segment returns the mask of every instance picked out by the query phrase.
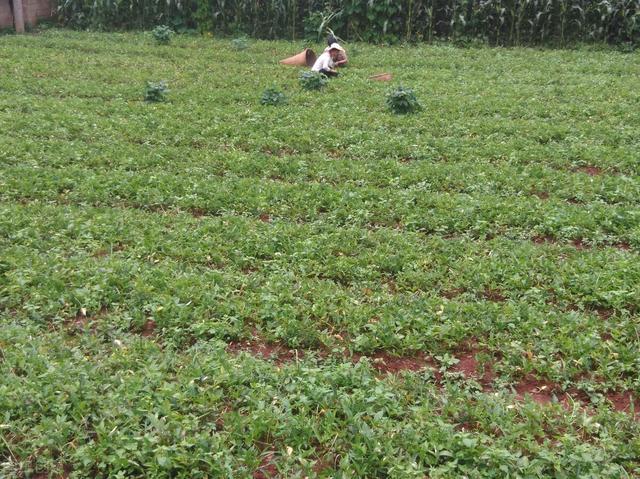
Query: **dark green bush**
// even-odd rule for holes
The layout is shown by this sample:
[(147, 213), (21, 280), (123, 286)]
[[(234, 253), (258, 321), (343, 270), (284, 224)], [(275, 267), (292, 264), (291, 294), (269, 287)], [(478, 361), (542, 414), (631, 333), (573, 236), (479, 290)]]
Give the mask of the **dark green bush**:
[(160, 44), (165, 45), (170, 43), (171, 37), (173, 33), (172, 29), (166, 25), (159, 25), (152, 30), (152, 34), (157, 43)]
[(399, 86), (389, 91), (386, 96), (386, 102), (391, 111), (397, 114), (405, 114), (414, 113), (421, 109), (421, 105), (418, 101), (414, 91), (410, 88), (406, 88), (402, 86)]
[(302, 71), (299, 76), (299, 81), (302, 88), (309, 91), (318, 90), (322, 89), (328, 82), (327, 76), (321, 73), (314, 71)]
[(263, 92), (260, 102), (263, 106), (264, 105), (274, 106), (286, 103), (287, 99), (284, 93), (278, 89), (274, 87), (268, 88)]
[(232, 43), (233, 48), (240, 51), (243, 50), (247, 49), (249, 45), (248, 38), (245, 36), (241, 36), (243, 37), (238, 37), (233, 39), (231, 43)]
[(169, 92), (166, 81), (154, 82), (148, 81), (145, 88), (144, 95), (144, 100), (148, 102), (161, 102), (166, 100), (166, 94)]

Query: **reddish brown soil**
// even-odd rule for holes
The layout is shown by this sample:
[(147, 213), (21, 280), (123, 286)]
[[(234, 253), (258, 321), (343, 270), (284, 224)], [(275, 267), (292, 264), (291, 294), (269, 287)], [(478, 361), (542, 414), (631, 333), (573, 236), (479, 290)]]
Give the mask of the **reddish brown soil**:
[(196, 207), (191, 207), (193, 208), (189, 208), (189, 211), (192, 216), (196, 218), (199, 218), (205, 216), (207, 213), (204, 209)]
[(153, 335), (157, 325), (155, 321), (151, 319), (149, 319), (145, 324), (142, 329), (141, 334), (143, 337), (148, 337)]
[[(246, 352), (255, 357), (267, 360), (272, 360), (277, 364), (287, 363), (304, 357), (307, 351), (289, 348), (284, 345), (263, 340), (257, 336), (249, 340), (228, 343), (227, 350), (232, 353)], [(381, 351), (369, 355), (353, 354), (350, 358), (353, 363), (357, 363), (364, 357), (368, 357), (374, 369), (381, 373), (388, 374), (395, 374), (402, 371), (417, 371), (434, 365), (433, 361), (423, 353), (419, 353), (409, 356), (394, 356), (387, 352)], [(322, 349), (315, 351), (322, 357), (326, 357), (329, 353)], [(349, 357), (348, 352), (344, 351), (345, 358)]]
[(518, 400), (523, 400), (527, 397), (529, 397), (538, 404), (546, 404), (551, 402), (554, 394), (559, 390), (558, 386), (551, 382), (537, 379), (533, 376), (529, 375), (522, 380), (515, 388)]
[(626, 251), (630, 251), (631, 249), (631, 245), (627, 242), (619, 242), (612, 245), (614, 246), (614, 247), (621, 250)]
[(581, 405), (582, 409), (586, 409), (586, 407), (590, 402), (588, 395), (583, 391), (581, 391), (576, 388), (571, 388), (559, 397), (560, 402), (566, 410), (570, 410), (572, 407), (572, 403), (578, 403)]
[(125, 245), (119, 242), (109, 247), (111, 248), (102, 248), (98, 250), (93, 253), (93, 257), (94, 257), (98, 258), (107, 256), (111, 254), (111, 253), (118, 252), (122, 251), (126, 249)]
[(271, 222), (271, 218), (269, 214), (265, 213), (263, 213), (259, 215), (260, 222), (261, 221), (266, 223), (270, 223)]
[(98, 312), (94, 314), (83, 314), (82, 311), (78, 311), (73, 321), (68, 321), (67, 325), (76, 329), (84, 330), (90, 325), (100, 318), (108, 313), (108, 309), (106, 306), (102, 306)]
[(323, 472), (334, 468), (337, 462), (338, 457), (334, 456), (330, 454), (326, 454), (317, 459), (312, 468), (315, 473), (319, 474)]
[(567, 203), (577, 205), (585, 204), (584, 203), (583, 201), (573, 197), (566, 199)]
[(496, 302), (503, 302), (507, 299), (506, 298), (502, 293), (500, 290), (487, 288), (488, 289), (485, 289), (482, 295), (486, 300)]
[(604, 174), (604, 170), (602, 168), (595, 166), (583, 166), (575, 169), (576, 172), (580, 172), (585, 173), (590, 176), (598, 176)]
[(225, 268), (225, 263), (221, 261), (218, 262), (210, 260), (208, 260), (203, 264), (207, 267), (211, 269), (217, 270), (221, 270)]
[(547, 244), (545, 243), (553, 244), (557, 242), (557, 240), (551, 236), (549, 235), (545, 235), (547, 236), (536, 236), (532, 238), (532, 241), (536, 244)]
[[(539, 404), (549, 404), (555, 395), (565, 409), (570, 409), (575, 402), (587, 405), (590, 400), (585, 393), (574, 388), (565, 392), (555, 383), (529, 375), (514, 387), (519, 401), (529, 398)], [(349, 359), (356, 364), (365, 356), (371, 361), (372, 367), (382, 374), (396, 374), (403, 371), (418, 371), (429, 367), (433, 368), (436, 376), (436, 382), (440, 382), (441, 376), (432, 358), (420, 352), (410, 356), (394, 356), (384, 350), (368, 355), (355, 354)], [(232, 353), (247, 352), (253, 356), (267, 360), (273, 360), (277, 365), (304, 357), (305, 351), (292, 349), (280, 344), (267, 342), (255, 337), (250, 341), (233, 342), (228, 345), (228, 351)], [(462, 344), (455, 356), (460, 360), (451, 370), (462, 374), (467, 378), (479, 381), (485, 391), (490, 391), (495, 377), (492, 364), (484, 364), (484, 372), (480, 372), (480, 365), (476, 358), (481, 351), (472, 339)], [(630, 413), (631, 405), (634, 404), (635, 417), (640, 417), (640, 400), (632, 397), (631, 393), (611, 393), (606, 395), (616, 410)], [(271, 453), (264, 457), (260, 467), (253, 474), (253, 478), (271, 478), (277, 476), (277, 470), (272, 460), (275, 454)], [(319, 461), (313, 470), (321, 470), (327, 467), (326, 461)], [(326, 351), (320, 351), (321, 355), (326, 355)]]
[(568, 311), (581, 312), (582, 310), (578, 305), (574, 303), (570, 303), (565, 307), (565, 311)]
[(581, 250), (590, 249), (591, 247), (580, 238), (579, 238), (572, 240), (572, 244), (576, 249)]
[(455, 427), (455, 429), (462, 432), (477, 431), (478, 431), (478, 427), (476, 422), (476, 424), (469, 423), (471, 422), (466, 421), (458, 424)]
[[(71, 466), (65, 464), (64, 466), (63, 464), (63, 472), (55, 477), (55, 479), (67, 479), (70, 475), (73, 470)], [(31, 475), (32, 479), (48, 479), (49, 477), (49, 473), (43, 472), (41, 473), (37, 473), (32, 476)]]
[(596, 307), (592, 309), (602, 320), (607, 320), (614, 314), (614, 310), (610, 308), (598, 307)]
[(452, 369), (453, 372), (458, 372), (463, 374), (467, 377), (477, 377), (478, 373), (478, 362), (476, 359), (474, 352), (469, 352), (457, 358), (459, 361)]
[(536, 196), (540, 199), (543, 200), (547, 200), (549, 197), (550, 196), (548, 192), (544, 191), (534, 191), (536, 192), (532, 192), (532, 195)]
[(613, 337), (611, 333), (607, 332), (603, 332), (600, 336), (603, 341), (609, 341), (613, 339)]
[(246, 352), (255, 357), (267, 360), (274, 360), (276, 364), (280, 364), (292, 361), (304, 357), (304, 350), (291, 349), (282, 344), (270, 342), (255, 337), (250, 340), (237, 342), (230, 342), (227, 347), (228, 351), (233, 353)]
[[(381, 351), (367, 356), (371, 361), (373, 368), (382, 373), (391, 374), (395, 374), (402, 371), (418, 371), (433, 365), (433, 361), (422, 353), (417, 353), (412, 356), (393, 356), (386, 352)], [(359, 362), (364, 355), (354, 354), (351, 359), (355, 363)]]
[(387, 278), (384, 282), (385, 282), (390, 293), (394, 294), (396, 293), (398, 289), (395, 281), (391, 278)]
[(447, 299), (452, 299), (464, 293), (466, 289), (462, 288), (452, 288), (454, 289), (446, 290), (441, 292), (441, 296)]
[(450, 371), (461, 373), (468, 379), (473, 379), (477, 381), (483, 386), (483, 390), (487, 391), (491, 390), (493, 382), (495, 378), (495, 374), (491, 363), (484, 363), (482, 366), (477, 359), (478, 354), (486, 351), (478, 347), (476, 339), (473, 338), (462, 343), (459, 347), (455, 355), (459, 362), (452, 367)]
[(261, 462), (258, 468), (253, 472), (252, 477), (254, 479), (267, 479), (276, 478), (278, 475), (278, 471), (276, 466), (274, 463), (275, 452), (270, 452), (262, 457)]
[(268, 155), (281, 157), (290, 156), (294, 155), (298, 153), (298, 151), (292, 148), (288, 147), (282, 147), (274, 150), (268, 147), (263, 147), (262, 152)]
[(616, 411), (628, 413), (630, 414), (632, 409), (635, 418), (640, 420), (640, 400), (630, 392), (613, 392), (607, 394), (607, 398), (611, 403), (613, 407)]

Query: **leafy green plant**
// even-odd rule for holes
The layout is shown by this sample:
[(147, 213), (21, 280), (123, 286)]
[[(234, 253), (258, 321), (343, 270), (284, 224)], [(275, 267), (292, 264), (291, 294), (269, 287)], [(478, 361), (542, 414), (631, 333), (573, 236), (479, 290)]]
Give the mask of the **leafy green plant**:
[(386, 93), (386, 103), (390, 110), (397, 114), (405, 114), (414, 113), (418, 111), (422, 108), (416, 97), (414, 90), (410, 88), (406, 88), (400, 85)]
[(144, 100), (148, 102), (162, 102), (166, 100), (166, 95), (169, 91), (166, 81), (162, 81), (156, 82), (147, 81), (144, 92)]
[(159, 25), (152, 30), (152, 35), (158, 44), (165, 45), (169, 44), (172, 36), (174, 32), (171, 28), (166, 25)]
[(287, 99), (285, 95), (282, 91), (275, 87), (271, 87), (266, 89), (263, 93), (259, 102), (263, 105), (267, 105), (274, 106), (286, 103)]
[(328, 82), (327, 76), (319, 72), (313, 71), (302, 71), (299, 76), (299, 82), (302, 88), (309, 91), (319, 90), (325, 87)]
[(247, 37), (246, 36), (243, 36), (232, 39), (231, 43), (233, 48), (236, 50), (240, 51), (245, 50), (249, 47), (249, 41)]

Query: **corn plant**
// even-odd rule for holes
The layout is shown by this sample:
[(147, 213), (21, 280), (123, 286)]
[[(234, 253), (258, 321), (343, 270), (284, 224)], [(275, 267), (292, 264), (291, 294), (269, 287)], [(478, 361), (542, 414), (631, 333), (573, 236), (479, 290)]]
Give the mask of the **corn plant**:
[(327, 3), (303, 0), (194, 0), (188, 3), (177, 0), (153, 0), (142, 2), (135, 0), (62, 0), (57, 8), (61, 22), (70, 27), (103, 29), (146, 28), (159, 22), (226, 35), (244, 34), (251, 37), (296, 39), (304, 36), (317, 42), (328, 27), (346, 39), (391, 43), (418, 40), (464, 40), (477, 39), (501, 45), (539, 44), (562, 45), (577, 42), (597, 42), (638, 44), (640, 36), (640, 0), (397, 0), (380, 0), (364, 2), (353, 0), (333, 0)]

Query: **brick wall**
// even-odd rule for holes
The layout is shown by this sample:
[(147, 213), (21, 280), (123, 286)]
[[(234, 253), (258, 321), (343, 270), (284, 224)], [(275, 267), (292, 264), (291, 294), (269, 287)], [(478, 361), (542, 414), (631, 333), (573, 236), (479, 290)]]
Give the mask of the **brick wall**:
[[(23, 0), (24, 21), (26, 26), (35, 26), (38, 19), (50, 18), (52, 15), (52, 4), (51, 0)], [(0, 28), (6, 28), (13, 27), (13, 17), (11, 7), (12, 0), (0, 0)]]
[(13, 26), (13, 20), (12, 11), (10, 5), (10, 0), (0, 0), (0, 28), (5, 28)]
[(25, 23), (31, 25), (35, 25), (38, 19), (44, 19), (52, 17), (52, 5), (50, 0), (23, 0), (23, 2), (25, 13)]

